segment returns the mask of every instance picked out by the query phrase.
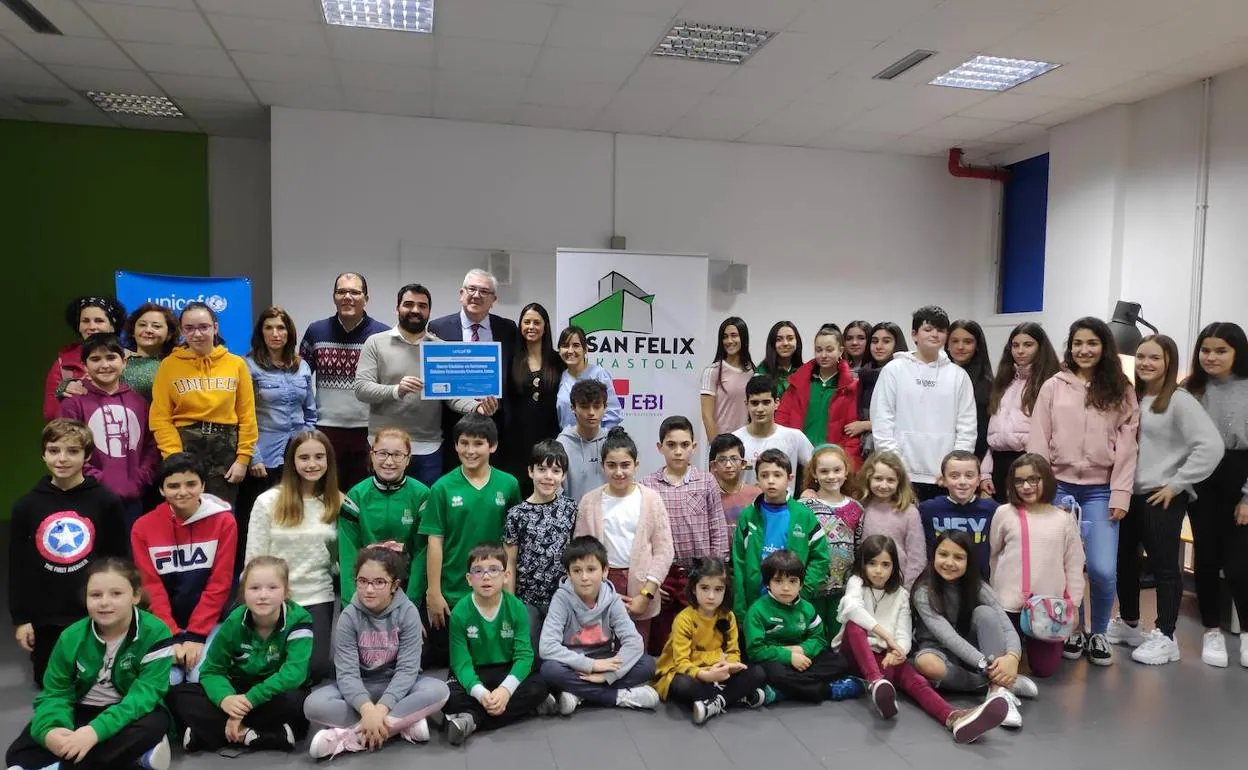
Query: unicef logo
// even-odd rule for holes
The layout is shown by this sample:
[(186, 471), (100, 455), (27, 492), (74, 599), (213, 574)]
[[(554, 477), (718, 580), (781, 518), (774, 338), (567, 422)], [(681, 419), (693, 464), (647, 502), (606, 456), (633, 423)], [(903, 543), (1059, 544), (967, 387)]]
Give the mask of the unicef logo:
[(215, 312), (217, 313), (221, 313), (225, 311), (228, 305), (226, 298), (220, 295), (213, 294), (204, 299), (205, 304)]

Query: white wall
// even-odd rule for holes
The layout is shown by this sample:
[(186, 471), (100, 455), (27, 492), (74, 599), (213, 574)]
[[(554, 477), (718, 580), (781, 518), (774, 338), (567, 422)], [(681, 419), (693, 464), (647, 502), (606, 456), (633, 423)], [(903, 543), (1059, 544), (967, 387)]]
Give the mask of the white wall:
[(629, 249), (695, 253), (751, 265), (751, 291), (735, 298), (710, 291), (708, 334), (729, 314), (743, 315), (754, 331), (754, 353), (761, 356), (765, 332), (775, 319), (790, 318), (809, 336), (822, 321), (894, 319), (906, 325), (911, 309), (928, 302), (942, 303), (952, 315), (984, 316), (992, 307), (997, 190), (988, 182), (952, 179), (939, 159), (643, 137), (360, 114), (273, 109), (272, 125), (273, 299), (293, 311), (301, 324), (332, 312), (329, 293), (334, 274), (355, 269), (369, 276), (374, 316), (392, 321), (392, 292), (402, 281), (417, 280), (433, 289), (435, 315), (456, 309), (455, 291), (466, 269), (483, 264), (491, 249), (511, 251), (516, 282), (501, 293), (499, 311), (513, 316), (526, 301), (541, 301), (554, 309), (554, 251), (559, 246), (603, 248), (613, 231), (627, 237)]
[(208, 142), (210, 201), (210, 267), (212, 276), (249, 276), (252, 281), (253, 310), (257, 312), (270, 304), (272, 295), (272, 242), (270, 210), (270, 149), (268, 140), (210, 137)]

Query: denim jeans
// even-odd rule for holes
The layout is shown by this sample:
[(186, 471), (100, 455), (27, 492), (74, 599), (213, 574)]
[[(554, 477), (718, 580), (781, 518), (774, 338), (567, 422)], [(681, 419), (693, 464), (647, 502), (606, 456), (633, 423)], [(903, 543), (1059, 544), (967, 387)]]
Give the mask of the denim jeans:
[(1083, 621), (1084, 611), (1080, 607), (1080, 627), (1090, 633), (1105, 633), (1110, 619), (1116, 595), (1119, 524), (1109, 518), (1110, 487), (1106, 484), (1073, 484), (1059, 481), (1056, 504), (1061, 508), (1064, 497), (1072, 498), (1082, 510), (1081, 534), (1084, 545), (1089, 587), (1087, 593), (1091, 603), (1091, 627)]
[(412, 454), (406, 474), (411, 477), (430, 487), (443, 475), (442, 465), (443, 461), (443, 451), (439, 449), (429, 454)]

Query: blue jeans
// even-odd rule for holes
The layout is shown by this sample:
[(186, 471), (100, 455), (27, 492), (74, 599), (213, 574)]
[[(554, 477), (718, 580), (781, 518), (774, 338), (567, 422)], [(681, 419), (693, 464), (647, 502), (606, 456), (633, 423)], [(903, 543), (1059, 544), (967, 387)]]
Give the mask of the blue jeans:
[(1060, 507), (1064, 496), (1071, 498), (1082, 508), (1081, 534), (1084, 545), (1089, 586), (1086, 593), (1091, 602), (1091, 628), (1083, 622), (1083, 608), (1080, 609), (1081, 628), (1091, 633), (1105, 633), (1111, 616), (1116, 594), (1119, 523), (1110, 519), (1109, 512), (1110, 487), (1106, 484), (1073, 484), (1059, 481), (1056, 504)]
[(185, 683), (199, 683), (201, 669), (206, 657), (209, 648), (222, 625), (218, 622), (209, 633), (205, 641), (199, 658), (196, 664), (189, 672), (180, 667), (175, 663), (170, 672), (170, 683), (172, 687)]
[(439, 449), (432, 453), (423, 455), (412, 453), (406, 475), (411, 477), (430, 487), (443, 475), (442, 468), (443, 450)]

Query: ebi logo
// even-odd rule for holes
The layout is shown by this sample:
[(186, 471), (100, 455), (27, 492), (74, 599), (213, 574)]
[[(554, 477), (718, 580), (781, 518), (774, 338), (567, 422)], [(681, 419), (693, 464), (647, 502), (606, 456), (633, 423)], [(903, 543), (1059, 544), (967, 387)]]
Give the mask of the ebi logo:
[(170, 574), (210, 568), (214, 565), (217, 546), (216, 540), (197, 543), (181, 544), (174, 546), (155, 546), (149, 548), (149, 555), (158, 574)]

